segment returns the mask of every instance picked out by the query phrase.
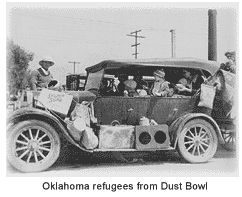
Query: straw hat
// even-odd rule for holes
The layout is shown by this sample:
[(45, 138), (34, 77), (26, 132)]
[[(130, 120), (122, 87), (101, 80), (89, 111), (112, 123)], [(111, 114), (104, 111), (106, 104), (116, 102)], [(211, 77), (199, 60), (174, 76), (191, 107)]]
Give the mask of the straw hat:
[(161, 78), (165, 77), (165, 72), (162, 70), (158, 70), (153, 73), (155, 77), (156, 76), (157, 76)]
[(52, 66), (55, 64), (53, 60), (49, 57), (45, 57), (47, 58), (43, 58), (41, 61), (40, 59), (39, 63), (42, 67), (43, 65), (43, 63), (46, 62), (50, 62), (51, 63), (51, 67)]

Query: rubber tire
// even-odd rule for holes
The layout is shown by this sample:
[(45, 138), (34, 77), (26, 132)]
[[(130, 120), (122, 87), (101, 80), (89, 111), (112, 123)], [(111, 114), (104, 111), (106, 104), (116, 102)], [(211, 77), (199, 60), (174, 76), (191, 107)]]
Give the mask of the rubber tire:
[(231, 152), (235, 152), (236, 150), (236, 146), (231, 146), (230, 144), (224, 143), (226, 144), (221, 144), (222, 147), (226, 150)]
[[(40, 172), (45, 170), (52, 166), (59, 156), (60, 152), (60, 147), (61, 145), (59, 136), (52, 126), (42, 121), (36, 120), (30, 120), (26, 121), (20, 122), (15, 125), (8, 131), (7, 136), (7, 158), (10, 164), (17, 169), (22, 172)], [(25, 128), (30, 126), (38, 126), (42, 128), (43, 128), (43, 130), (47, 131), (48, 135), (51, 136), (52, 140), (52, 144), (53, 146), (52, 150), (49, 154), (47, 160), (45, 159), (42, 163), (38, 164), (27, 164), (21, 160), (15, 157), (15, 143), (14, 141), (22, 131)]]
[[(224, 148), (224, 149), (228, 151), (235, 152), (236, 150), (236, 145), (237, 141), (236, 140), (237, 140), (235, 136), (234, 140), (235, 139), (235, 144), (233, 145), (230, 144), (232, 143), (227, 143), (227, 142), (223, 144), (220, 145)], [(222, 135), (223, 137), (223, 134)]]
[[(180, 134), (179, 133), (178, 144), (177, 150), (178, 148), (178, 152), (187, 162), (192, 163), (203, 163), (209, 161), (215, 154), (217, 150), (218, 144), (218, 140), (217, 135), (212, 125), (206, 121), (202, 119), (194, 119), (185, 124)], [(206, 153), (206, 155), (202, 157), (195, 157), (188, 153), (185, 146), (184, 145), (184, 137), (188, 128), (190, 128), (201, 123), (210, 133), (211, 138), (210, 139), (212, 140), (210, 144), (210, 149), (208, 153)]]

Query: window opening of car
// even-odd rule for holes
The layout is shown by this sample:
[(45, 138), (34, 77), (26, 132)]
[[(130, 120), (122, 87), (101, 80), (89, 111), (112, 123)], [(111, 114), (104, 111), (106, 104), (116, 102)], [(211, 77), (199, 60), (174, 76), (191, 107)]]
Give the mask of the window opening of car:
[(80, 83), (79, 87), (81, 88), (84, 88), (85, 84), (85, 81), (87, 80), (83, 79), (78, 80), (80, 81), (79, 85)]

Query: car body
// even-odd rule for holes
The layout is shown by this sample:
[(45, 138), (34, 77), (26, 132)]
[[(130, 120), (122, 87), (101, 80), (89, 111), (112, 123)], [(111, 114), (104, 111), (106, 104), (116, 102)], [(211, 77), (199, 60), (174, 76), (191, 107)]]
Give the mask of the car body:
[[(84, 91), (85, 87), (85, 85), (87, 77), (86, 73), (81, 73), (79, 74), (68, 74), (66, 77), (66, 91)], [(113, 78), (111, 76), (105, 75), (104, 77), (106, 80), (111, 79)]]
[(78, 74), (68, 74), (66, 77), (66, 90), (69, 91), (83, 91), (84, 89), (86, 78), (87, 78), (85, 73), (82, 73)]
[[(215, 119), (219, 119), (218, 112), (214, 118), (211, 112), (212, 111), (198, 105), (199, 97), (199, 92), (191, 97), (160, 97), (149, 95), (142, 97), (126, 97), (115, 94), (116, 88), (112, 83), (112, 94), (101, 94), (101, 90), (105, 76), (110, 75), (113, 82), (116, 77), (125, 74), (132, 77), (138, 74), (143, 76), (143, 79), (152, 79), (153, 72), (158, 69), (163, 69), (166, 74), (166, 79), (173, 84), (177, 83), (179, 77), (181, 77), (181, 71), (185, 68), (194, 69), (206, 78), (210, 79), (215, 76), (220, 67), (219, 63), (212, 61), (200, 60), (192, 58), (177, 58), (173, 59), (157, 59), (135, 60), (107, 60), (87, 68), (87, 78), (84, 91), (67, 91), (66, 94), (73, 96), (73, 102), (81, 104), (84, 100), (93, 103), (93, 112), (97, 122), (89, 127), (95, 130), (95, 134), (98, 139), (98, 146), (92, 149), (85, 148), (75, 136), (75, 129), (70, 128), (64, 120), (65, 118), (70, 116), (73, 107), (71, 107), (67, 115), (63, 118), (59, 115), (46, 107), (41, 109), (33, 107), (20, 109), (14, 112), (8, 119), (9, 126), (8, 133), (8, 158), (11, 164), (18, 169), (24, 172), (41, 171), (46, 169), (54, 163), (59, 155), (61, 143), (61, 139), (63, 136), (70, 142), (84, 151), (91, 152), (112, 152), (119, 156), (126, 161), (129, 160), (124, 156), (128, 153), (151, 152), (162, 150), (177, 150), (186, 161), (193, 163), (199, 163), (206, 162), (213, 157), (217, 149), (218, 143), (225, 144), (224, 136), (222, 135), (219, 123)], [(45, 141), (37, 140), (42, 136), (47, 136)], [(216, 80), (210, 80), (210, 86), (213, 86)], [(16, 155), (16, 151), (21, 153)], [(222, 114), (221, 117), (225, 120)]]

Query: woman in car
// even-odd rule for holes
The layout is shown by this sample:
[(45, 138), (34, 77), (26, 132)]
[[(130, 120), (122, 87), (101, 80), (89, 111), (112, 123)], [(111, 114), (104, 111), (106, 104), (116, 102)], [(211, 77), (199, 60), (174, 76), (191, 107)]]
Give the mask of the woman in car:
[(204, 78), (196, 72), (192, 72), (191, 70), (187, 69), (183, 69), (183, 75), (184, 77), (178, 81), (178, 84), (176, 84), (176, 88), (178, 92), (178, 94), (187, 96), (191, 96), (199, 89), (200, 89), (202, 83), (204, 82)]
[(165, 80), (165, 73), (163, 69), (159, 70), (158, 70), (153, 73), (155, 78), (155, 81), (151, 89), (151, 94), (155, 96), (159, 96), (164, 97), (168, 95), (170, 91), (169, 86), (169, 82)]

